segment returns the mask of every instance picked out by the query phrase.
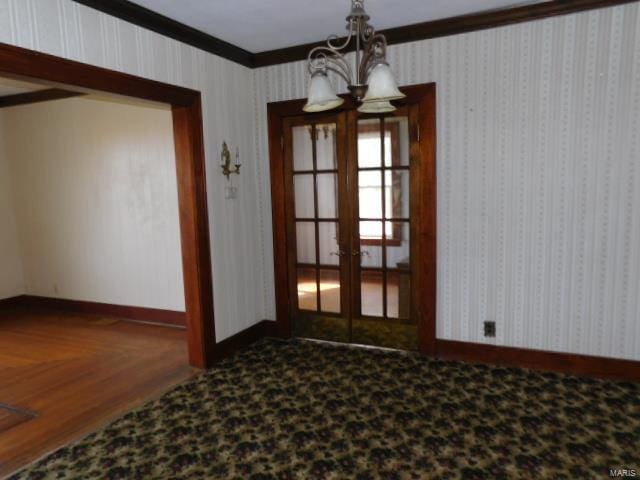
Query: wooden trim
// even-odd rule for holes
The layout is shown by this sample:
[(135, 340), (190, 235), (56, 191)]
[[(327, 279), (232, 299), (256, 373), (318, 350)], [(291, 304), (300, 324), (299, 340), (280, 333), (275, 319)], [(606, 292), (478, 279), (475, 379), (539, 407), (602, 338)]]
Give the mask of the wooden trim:
[[(274, 259), (288, 259), (287, 242), (287, 226), (285, 178), (284, 145), (284, 134), (282, 126), (282, 119), (279, 111), (271, 103), (267, 106), (269, 146), (270, 166), (273, 236)], [(276, 261), (274, 263), (275, 278), (276, 292), (276, 320), (278, 336), (286, 338), (291, 336), (289, 285), (288, 264)]]
[[(509, 25), (590, 10), (609, 7), (639, 1), (637, 0), (554, 0), (546, 2), (452, 17), (398, 27), (379, 31), (384, 34), (389, 45), (411, 42), (494, 28)], [(310, 50), (318, 46), (326, 45), (326, 41), (322, 41), (256, 53), (253, 59), (252, 68), (258, 68), (297, 61), (306, 59)], [(346, 40), (342, 38), (335, 43)]]
[(70, 98), (85, 95), (82, 93), (55, 88), (53, 89), (46, 89), (37, 91), (11, 95), (0, 97), (0, 108), (3, 108), (34, 103)]
[(439, 358), (451, 360), (458, 360), (477, 363), (484, 363), (579, 375), (636, 381), (640, 380), (640, 361), (636, 361), (602, 357), (510, 347), (437, 339), (436, 344), (436, 354)]
[[(113, 16), (250, 68), (258, 68), (306, 59), (310, 49), (320, 45), (326, 45), (324, 41), (253, 53), (237, 46), (126, 0), (72, 0), (78, 3)], [(474, 13), (392, 28), (380, 31), (386, 36), (389, 45), (409, 42), (465, 33), (536, 20), (636, 2), (637, 0), (553, 0), (541, 3)]]
[(201, 96), (200, 92), (78, 62), (18, 47), (0, 43), (0, 75), (30, 81), (37, 80), (69, 86), (74, 90), (103, 92), (172, 105), (178, 189), (178, 195), (186, 311), (187, 335), (189, 350), (189, 361), (192, 366), (202, 368), (212, 365), (215, 360), (215, 335), (212, 278), (208, 208), (207, 202)]
[[(335, 144), (335, 153), (338, 171), (336, 178), (336, 186), (338, 190), (337, 212), (338, 222), (335, 224), (338, 230), (338, 250), (348, 251), (351, 243), (352, 230), (354, 226), (351, 222), (351, 213), (350, 208), (352, 200), (349, 196), (349, 168), (348, 161), (350, 153), (349, 149), (350, 143), (348, 128), (348, 114), (346, 115), (338, 115), (336, 119)], [(354, 295), (351, 270), (352, 255), (339, 256), (340, 302), (339, 318), (353, 318), (353, 306), (352, 299)], [(349, 322), (349, 338), (352, 338), (352, 322)]]
[(198, 91), (168, 84), (55, 56), (11, 45), (0, 43), (0, 75), (20, 80), (37, 80), (69, 86), (75, 90), (87, 93), (96, 92), (103, 92), (173, 105), (188, 106), (192, 104), (200, 94)]
[(0, 310), (4, 310), (13, 308), (21, 306), (21, 303), (23, 300), (24, 295), (20, 295), (18, 296), (10, 297), (8, 298), (0, 299)]
[(268, 320), (264, 320), (228, 338), (223, 340), (216, 345), (216, 362), (230, 356), (265, 337), (270, 337), (276, 335), (276, 322)]
[(201, 101), (199, 93), (190, 106), (172, 105), (178, 190), (185, 298), (187, 307), (189, 355), (191, 365), (203, 367), (210, 366), (214, 362), (215, 334), (212, 265), (210, 247), (208, 203), (206, 188), (204, 142)]
[[(318, 180), (317, 167), (317, 129), (316, 124), (312, 124), (312, 133), (311, 137), (312, 141), (312, 166), (314, 173), (312, 174), (313, 182), (314, 216), (314, 219), (319, 218)], [(317, 221), (314, 222), (315, 246), (315, 262), (316, 266), (320, 263), (320, 244), (319, 225)], [(320, 281), (320, 270), (316, 267), (315, 272), (316, 280), (316, 307), (318, 311), (322, 311)], [(288, 172), (287, 178), (290, 179), (288, 183), (291, 187), (293, 184), (293, 175)], [(292, 155), (292, 148), (287, 150)], [(292, 193), (295, 197), (295, 193), (292, 188)], [(289, 134), (291, 129), (287, 129)]]
[[(360, 245), (371, 246), (380, 246), (384, 245), (389, 246), (401, 246), (402, 242), (400, 238), (400, 234), (396, 230), (398, 229), (394, 228), (394, 232), (393, 234), (394, 238), (384, 240), (376, 238), (360, 238)], [(391, 222), (388, 219), (387, 222)]]
[[(414, 299), (419, 322), (420, 345), (424, 354), (431, 355), (435, 354), (437, 286), (437, 167), (436, 156), (437, 152), (436, 141), (437, 137), (436, 126), (437, 121), (436, 106), (436, 86), (433, 82), (427, 86), (419, 105), (419, 112), (412, 108), (410, 120), (410, 136), (412, 148), (419, 149), (410, 153), (411, 159), (417, 159), (411, 182), (412, 199), (416, 199), (411, 206), (416, 216), (421, 219), (422, 225), (419, 231), (411, 240), (414, 249), (411, 254), (416, 259), (415, 270), (412, 265), (412, 282), (417, 282), (421, 287), (423, 294)], [(416, 138), (419, 129), (419, 142), (414, 142)], [(418, 129), (411, 127), (417, 123)]]
[(16, 307), (21, 308), (37, 308), (59, 310), (70, 312), (115, 317), (130, 320), (182, 327), (186, 327), (186, 312), (135, 306), (120, 305), (97, 302), (66, 299), (38, 296), (22, 295), (17, 297), (13, 297), (10, 302), (0, 301), (0, 308), (3, 309)]
[(234, 62), (251, 68), (253, 64), (253, 54), (250, 52), (230, 43), (210, 35), (141, 6), (126, 0), (72, 0), (78, 3), (144, 28)]
[[(347, 180), (349, 188), (349, 205), (347, 225), (347, 231), (349, 238), (348, 247), (353, 246), (353, 251), (357, 253), (355, 257), (351, 255), (349, 266), (349, 272), (350, 276), (348, 285), (350, 297), (349, 306), (349, 318), (352, 320), (348, 322), (348, 338), (353, 341), (353, 319), (362, 312), (362, 276), (372, 276), (372, 274), (364, 272), (360, 261), (362, 250), (359, 223), (359, 190), (357, 186), (359, 181), (358, 162), (358, 122), (360, 115), (356, 109), (352, 108), (347, 112), (347, 127), (349, 131), (347, 137), (347, 158), (354, 161), (347, 161)], [(349, 102), (355, 104), (350, 97)]]

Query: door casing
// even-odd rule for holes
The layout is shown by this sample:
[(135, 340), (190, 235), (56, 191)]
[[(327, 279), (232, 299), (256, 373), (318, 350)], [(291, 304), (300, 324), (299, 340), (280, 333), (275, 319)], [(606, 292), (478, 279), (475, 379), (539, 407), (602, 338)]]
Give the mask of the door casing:
[[(415, 221), (414, 264), (416, 269), (412, 276), (415, 310), (418, 322), (419, 348), (423, 354), (435, 356), (436, 334), (437, 258), (437, 229), (436, 124), (436, 83), (431, 83), (400, 88), (406, 96), (398, 105), (418, 105), (417, 131), (409, 133), (417, 136), (420, 141), (413, 144), (410, 155), (420, 159), (412, 172), (411, 185), (412, 205), (420, 206), (411, 215)], [(287, 232), (287, 205), (284, 146), (284, 121), (286, 117), (300, 116), (305, 99), (268, 103), (269, 145), (272, 200), (275, 281), (276, 297), (276, 330), (279, 337), (290, 338), (293, 330), (291, 319), (294, 303), (289, 286), (291, 281), (287, 260), (296, 243)], [(358, 105), (348, 96), (344, 94), (345, 103), (334, 112), (346, 111), (353, 115)], [(314, 116), (326, 116), (327, 111)], [(311, 120), (315, 114), (309, 114)]]

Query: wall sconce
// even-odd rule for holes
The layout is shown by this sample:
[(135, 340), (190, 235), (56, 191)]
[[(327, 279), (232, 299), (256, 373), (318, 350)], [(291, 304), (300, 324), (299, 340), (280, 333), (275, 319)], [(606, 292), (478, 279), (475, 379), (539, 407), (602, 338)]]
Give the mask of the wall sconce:
[(239, 159), (239, 149), (236, 147), (235, 160), (233, 167), (231, 165), (231, 154), (227, 145), (226, 142), (223, 142), (221, 156), (221, 166), (223, 174), (229, 179), (231, 174), (239, 174), (241, 165)]

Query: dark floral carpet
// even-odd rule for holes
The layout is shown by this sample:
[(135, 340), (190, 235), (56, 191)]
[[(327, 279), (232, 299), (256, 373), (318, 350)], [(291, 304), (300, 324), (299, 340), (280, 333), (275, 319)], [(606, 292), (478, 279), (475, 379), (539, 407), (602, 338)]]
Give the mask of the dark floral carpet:
[(107, 428), (57, 452), (15, 475), (14, 479), (187, 479), (207, 478), (240, 479), (482, 479), (487, 478), (558, 479), (609, 478), (609, 468), (640, 468), (640, 384), (618, 383), (516, 369), (431, 360), (412, 354), (335, 346), (298, 340), (286, 341), (264, 340), (150, 403), (125, 415)]

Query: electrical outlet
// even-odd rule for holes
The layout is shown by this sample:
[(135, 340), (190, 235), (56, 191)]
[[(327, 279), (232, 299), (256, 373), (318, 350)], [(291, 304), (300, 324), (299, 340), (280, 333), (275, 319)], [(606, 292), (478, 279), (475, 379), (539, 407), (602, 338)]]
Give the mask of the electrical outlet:
[(484, 324), (484, 336), (487, 337), (495, 337), (496, 335), (496, 326), (495, 321), (485, 321)]

